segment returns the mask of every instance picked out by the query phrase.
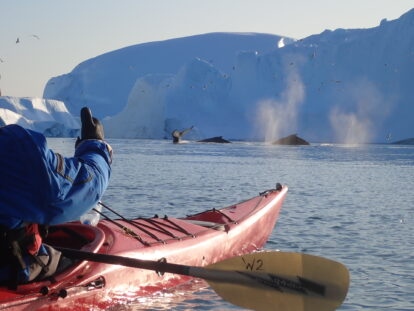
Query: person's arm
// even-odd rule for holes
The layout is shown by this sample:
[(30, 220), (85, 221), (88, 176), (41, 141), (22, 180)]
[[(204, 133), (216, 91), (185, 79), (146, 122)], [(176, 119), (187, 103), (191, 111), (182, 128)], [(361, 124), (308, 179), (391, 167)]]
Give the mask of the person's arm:
[(49, 206), (49, 219), (46, 220), (50, 224), (56, 224), (79, 219), (79, 217), (93, 207), (101, 198), (108, 185), (111, 171), (112, 153), (112, 148), (104, 140), (103, 127), (97, 119), (93, 118), (89, 108), (83, 108), (81, 111), (81, 119), (82, 123), (81, 138), (77, 138), (74, 158), (64, 158), (60, 154), (49, 152), (50, 159), (49, 163), (53, 163), (51, 170), (52, 172), (51, 192), (54, 197)]

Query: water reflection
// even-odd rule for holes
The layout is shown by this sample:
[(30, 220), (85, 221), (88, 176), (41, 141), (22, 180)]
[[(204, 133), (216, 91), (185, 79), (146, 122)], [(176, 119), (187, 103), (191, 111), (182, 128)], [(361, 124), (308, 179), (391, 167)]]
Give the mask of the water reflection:
[(230, 310), (245, 310), (243, 309), (226, 303), (211, 289), (205, 281), (196, 279), (190, 281), (175, 287), (158, 292), (148, 296), (135, 298), (128, 301), (120, 301), (118, 305), (109, 309), (111, 311), (145, 311), (178, 310), (184, 311), (203, 310), (219, 310), (223, 311)]

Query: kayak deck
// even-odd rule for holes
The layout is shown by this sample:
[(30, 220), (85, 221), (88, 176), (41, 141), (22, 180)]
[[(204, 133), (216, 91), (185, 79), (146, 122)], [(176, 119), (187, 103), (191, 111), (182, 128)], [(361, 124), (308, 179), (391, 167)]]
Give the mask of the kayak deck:
[[(50, 227), (50, 232), (45, 242), (51, 246), (78, 249), (85, 251), (149, 260), (166, 260), (171, 263), (198, 266), (205, 266), (227, 258), (251, 252), (263, 247), (274, 227), (283, 201), (287, 192), (287, 186), (276, 190), (271, 190), (251, 199), (220, 209), (213, 209), (182, 218), (163, 217), (141, 218), (130, 220), (116, 220), (104, 219), (95, 227), (74, 222)], [(86, 261), (77, 261), (50, 279), (18, 286), (17, 291), (0, 287), (0, 309), (21, 310), (30, 306), (35, 309), (53, 310), (55, 305), (58, 310), (70, 310), (81, 305), (86, 309), (90, 306), (105, 309), (113, 303), (113, 299), (146, 295), (162, 289), (180, 284), (190, 278), (167, 273), (163, 276), (153, 271), (123, 267), (124, 266), (95, 263)]]

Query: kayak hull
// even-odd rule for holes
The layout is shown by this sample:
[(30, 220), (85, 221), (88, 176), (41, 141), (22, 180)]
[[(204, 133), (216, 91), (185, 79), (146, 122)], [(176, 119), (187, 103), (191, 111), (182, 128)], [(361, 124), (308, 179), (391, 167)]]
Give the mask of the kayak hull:
[[(254, 198), (219, 210), (215, 209), (183, 218), (162, 218), (136, 219), (131, 221), (121, 220), (101, 220), (96, 227), (81, 224), (76, 222), (55, 226), (45, 242), (56, 247), (66, 247), (92, 252), (148, 260), (165, 260), (170, 263), (194, 266), (205, 266), (232, 257), (253, 252), (263, 247), (276, 224), (282, 204), (287, 192), (287, 187), (282, 187), (277, 190), (268, 191)], [(14, 291), (0, 287), (0, 310), (75, 310), (104, 309), (130, 298), (148, 295), (160, 290), (172, 287), (187, 281), (189, 277), (168, 273), (162, 274), (154, 271), (93, 262), (81, 261), (48, 280), (21, 285)]]

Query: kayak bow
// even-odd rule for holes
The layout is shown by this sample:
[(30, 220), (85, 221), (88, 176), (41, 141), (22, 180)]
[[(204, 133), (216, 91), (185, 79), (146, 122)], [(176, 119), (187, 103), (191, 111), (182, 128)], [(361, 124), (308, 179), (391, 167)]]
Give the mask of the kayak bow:
[[(96, 227), (73, 222), (51, 227), (49, 235), (44, 242), (57, 248), (68, 248), (94, 254), (99, 254), (151, 261), (165, 260), (170, 263), (196, 267), (206, 267), (232, 257), (251, 253), (263, 247), (276, 224), (280, 210), (288, 189), (279, 185), (276, 189), (268, 190), (253, 198), (221, 209), (213, 209), (182, 218), (166, 217), (139, 218), (130, 220), (121, 219), (115, 220), (101, 220)], [(180, 275), (173, 273), (154, 273), (154, 271), (98, 262), (87, 261), (80, 257), (75, 263), (50, 279), (18, 286), (17, 290), (10, 290), (5, 287), (0, 287), (0, 309), (17, 310), (74, 310), (105, 309), (127, 298), (143, 296), (180, 284), (190, 279), (192, 275)]]

